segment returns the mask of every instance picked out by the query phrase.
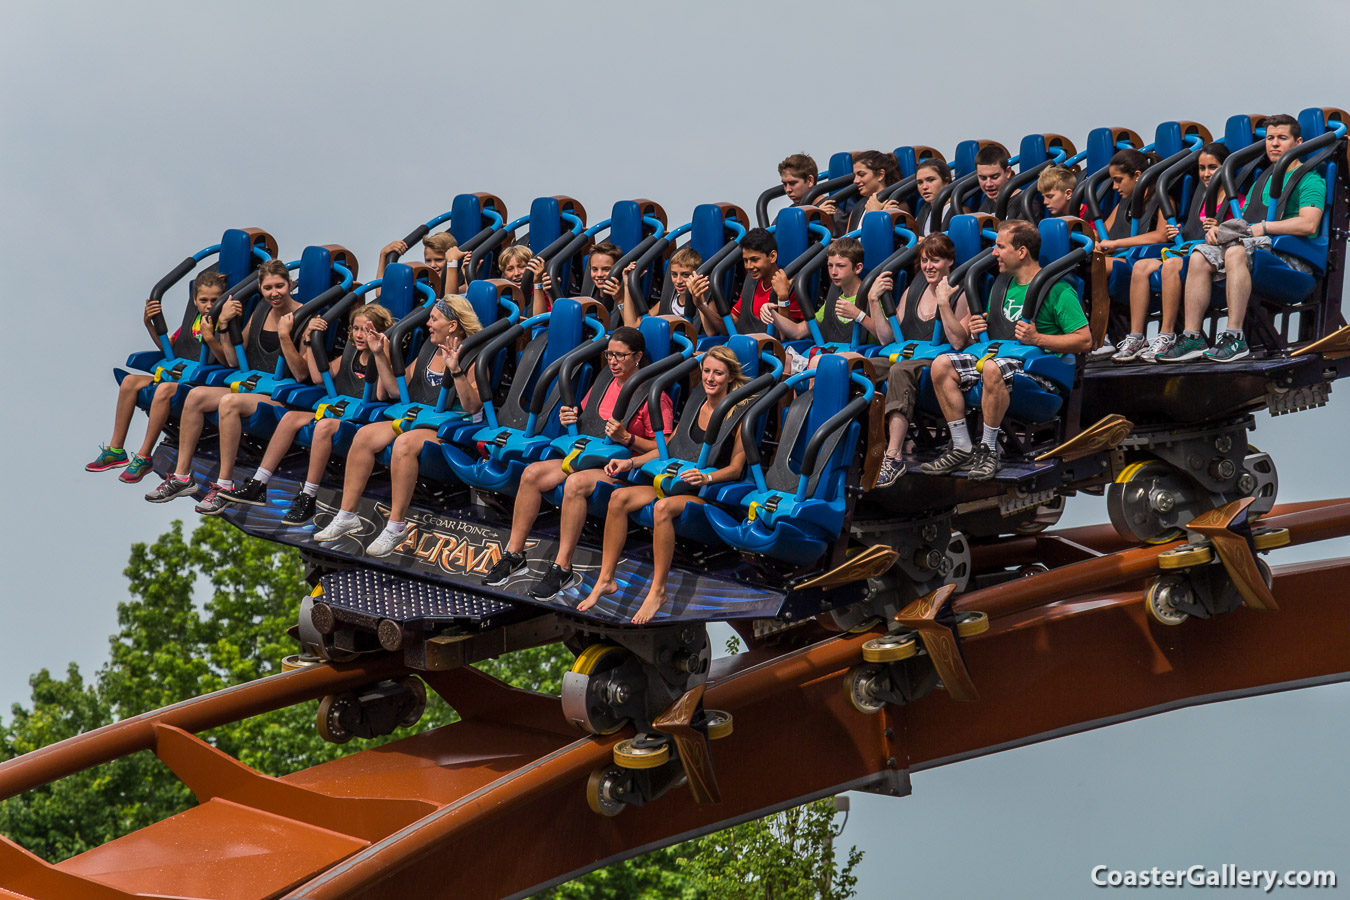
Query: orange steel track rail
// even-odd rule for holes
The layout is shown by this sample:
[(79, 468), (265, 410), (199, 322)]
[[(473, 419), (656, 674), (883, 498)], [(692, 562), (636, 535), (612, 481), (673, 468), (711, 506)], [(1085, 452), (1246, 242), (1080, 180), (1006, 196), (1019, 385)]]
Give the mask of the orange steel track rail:
[[(979, 690), (979, 702), (956, 703), (939, 690), (917, 702), (868, 716), (852, 708), (842, 684), (870, 634), (839, 636), (788, 654), (747, 653), (715, 663), (705, 697), (708, 706), (734, 713), (735, 732), (711, 746), (723, 802), (699, 807), (683, 787), (611, 819), (590, 812), (584, 790), (588, 773), (609, 761), (614, 743), (631, 733), (580, 738), (565, 724), (558, 699), (511, 689), (471, 668), (423, 676), (463, 717), (457, 723), (276, 779), (258, 774), (193, 737), (190, 732), (403, 673), (393, 659), (286, 673), (149, 713), (0, 764), (0, 799), (140, 749), (152, 749), (199, 797), (198, 807), (52, 866), (0, 838), (0, 898), (123, 898), (141, 896), (208, 898), (494, 898), (523, 894), (621, 858), (820, 796), (867, 785), (907, 793), (908, 773), (1178, 707), (1350, 679), (1350, 558), (1275, 569), (1276, 612), (1248, 610), (1168, 628), (1151, 620), (1141, 603), (1141, 588), (1166, 546), (1127, 548), (961, 596), (955, 608), (988, 612), (991, 629), (962, 643), (967, 667)], [(1294, 544), (1350, 534), (1350, 500), (1282, 507), (1262, 524), (1288, 527)], [(1102, 530), (1080, 529), (1059, 535), (1081, 546), (1115, 547)], [(1021, 561), (1032, 560), (1040, 539), (1028, 539)]]

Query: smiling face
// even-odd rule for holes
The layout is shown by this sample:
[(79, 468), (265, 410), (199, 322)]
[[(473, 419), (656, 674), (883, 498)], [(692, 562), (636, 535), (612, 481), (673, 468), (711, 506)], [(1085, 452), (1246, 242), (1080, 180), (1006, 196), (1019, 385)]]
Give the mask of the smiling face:
[(694, 270), (689, 266), (681, 264), (671, 264), (669, 271), (669, 275), (673, 289), (677, 294), (683, 293), (686, 287), (688, 279), (692, 276)]
[(953, 260), (937, 255), (926, 255), (921, 253), (919, 262), (920, 270), (929, 285), (935, 285), (942, 279), (949, 275), (953, 267)]
[(424, 262), (434, 271), (439, 274), (443, 272), (446, 261), (445, 251), (423, 246)]
[(1198, 172), (1201, 183), (1207, 187), (1212, 179), (1219, 171), (1222, 165), (1215, 155), (1207, 153), (1201, 153), (1198, 158)]
[(993, 165), (977, 165), (975, 170), (980, 189), (988, 198), (996, 200), (1004, 185), (1011, 176), (1011, 169), (1005, 166)]
[(937, 170), (931, 168), (920, 168), (915, 174), (915, 184), (917, 191), (924, 202), (931, 204), (940, 192), (944, 184)]
[(453, 335), (458, 325), (457, 321), (442, 314), (439, 310), (433, 309), (427, 322), (428, 332), (428, 339), (435, 345), (444, 347)]
[(606, 280), (615, 264), (616, 260), (607, 254), (601, 253), (592, 253), (589, 260), (589, 274), (593, 284), (600, 285)]
[(856, 281), (863, 267), (862, 263), (852, 264), (845, 256), (831, 256), (827, 257), (826, 270), (832, 284), (837, 287), (842, 287)]
[(201, 286), (196, 289), (193, 299), (194, 304), (198, 314), (203, 315), (209, 314), (211, 308), (223, 293), (223, 288), (216, 286)]
[(502, 271), (503, 277), (516, 286), (520, 286), (523, 277), (527, 270), (527, 262), (517, 258), (513, 258), (503, 266)]
[(701, 364), (702, 383), (707, 399), (714, 403), (727, 393), (731, 379), (731, 373), (725, 362), (714, 357), (710, 354), (705, 354)]
[(859, 162), (854, 164), (853, 169), (854, 175), (853, 184), (858, 188), (860, 195), (864, 198), (870, 198), (884, 187), (884, 175), (881, 171), (871, 169)]
[(804, 178), (797, 174), (785, 171), (780, 174), (780, 181), (790, 202), (796, 203), (800, 201), (815, 183), (815, 178)]
[(637, 370), (641, 361), (641, 353), (635, 350), (622, 341), (613, 339), (608, 342), (605, 355), (609, 369), (616, 381), (623, 382)]
[(1130, 172), (1119, 166), (1111, 165), (1109, 169), (1110, 178), (1114, 189), (1122, 199), (1129, 199), (1133, 194), (1140, 172)]
[(260, 283), (259, 289), (263, 300), (274, 308), (281, 308), (288, 298), (291, 285), (288, 277), (270, 274), (263, 277)]
[(742, 258), (748, 274), (753, 278), (763, 281), (766, 275), (771, 275), (776, 267), (776, 251), (766, 254), (759, 251), (746, 249), (743, 253)]
[(1266, 127), (1265, 142), (1266, 158), (1273, 163), (1291, 148), (1302, 142), (1301, 138), (1295, 138), (1290, 127), (1286, 125), (1276, 125)]

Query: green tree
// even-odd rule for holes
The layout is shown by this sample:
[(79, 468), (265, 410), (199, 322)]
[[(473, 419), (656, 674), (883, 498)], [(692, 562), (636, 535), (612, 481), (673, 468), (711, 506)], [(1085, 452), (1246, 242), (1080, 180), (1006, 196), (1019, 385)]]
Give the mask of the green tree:
[[(73, 663), (61, 681), (44, 669), (31, 678), (31, 706), (14, 705), (9, 723), (0, 722), (0, 761), (124, 718), (279, 671), (281, 659), (295, 648), (284, 632), (293, 623), (300, 599), (308, 592), (298, 554), (290, 548), (248, 537), (217, 518), (207, 518), (186, 538), (178, 521), (152, 544), (134, 544), (126, 571), (131, 598), (118, 606), (118, 630), (110, 639), (110, 658), (90, 684)], [(544, 893), (558, 900), (624, 900), (628, 898), (815, 897), (830, 900), (852, 896), (852, 870), (861, 854), (852, 849), (845, 867), (836, 872), (828, 805), (815, 804), (607, 867)], [(49, 860), (61, 860), (182, 811), (194, 803), (189, 791), (147, 751), (69, 777), (0, 803), (0, 832)], [(335, 746), (320, 740), (313, 726), (318, 705), (313, 701), (214, 729), (202, 736), (251, 767), (278, 776), (370, 746), (375, 742)], [(560, 644), (515, 652), (482, 665), (483, 670), (518, 687), (555, 694), (572, 659)], [(454, 713), (433, 693), (418, 731), (453, 721)]]

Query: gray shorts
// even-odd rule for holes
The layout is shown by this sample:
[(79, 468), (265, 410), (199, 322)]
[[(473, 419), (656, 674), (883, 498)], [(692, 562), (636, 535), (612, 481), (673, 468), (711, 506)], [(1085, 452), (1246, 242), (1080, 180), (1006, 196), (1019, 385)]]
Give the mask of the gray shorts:
[[(1258, 237), (1243, 238), (1242, 243), (1246, 253), (1249, 271), (1252, 266), (1252, 260), (1256, 249), (1269, 250), (1291, 268), (1307, 274), (1315, 274), (1313, 269), (1304, 261), (1296, 257), (1281, 253), (1272, 249), (1272, 241), (1269, 236), (1263, 235)], [(1215, 280), (1221, 280), (1226, 276), (1225, 255), (1225, 248), (1207, 243), (1199, 243), (1194, 247), (1193, 252), (1199, 254), (1215, 269), (1216, 275)]]

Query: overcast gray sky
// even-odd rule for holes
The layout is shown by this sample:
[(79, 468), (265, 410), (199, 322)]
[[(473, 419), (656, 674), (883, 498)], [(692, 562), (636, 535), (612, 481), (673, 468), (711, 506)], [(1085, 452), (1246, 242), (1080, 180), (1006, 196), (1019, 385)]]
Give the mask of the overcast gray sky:
[[(522, 215), (535, 195), (570, 193), (598, 220), (617, 198), (652, 197), (681, 223), (699, 202), (730, 200), (750, 208), (785, 156), (924, 142), (950, 153), (961, 138), (995, 138), (1014, 145), (1026, 132), (1058, 131), (1081, 143), (1092, 126), (1125, 125), (1147, 134), (1163, 118), (1197, 119), (1219, 132), (1227, 115), (1349, 103), (1343, 56), (1331, 51), (1350, 25), (1350, 9), (1341, 0), (1305, 0), (1294, 7), (1252, 2), (1020, 3), (692, 3), (82, 3), (0, 4), (0, 203), (9, 340), (0, 361), (4, 517), (0, 529), (0, 709), (27, 697), (28, 674), (75, 660), (89, 673), (104, 661), (130, 542), (153, 539), (174, 519), (194, 516), (186, 502), (153, 507), (112, 475), (80, 471), (109, 432), (115, 389), (109, 370), (146, 343), (138, 312), (151, 284), (178, 261), (234, 226), (263, 226), (290, 259), (308, 243), (344, 243), (372, 273), (378, 247), (446, 208), (456, 192), (489, 189)], [(1244, 868), (1335, 868), (1350, 856), (1343, 806), (1350, 784), (1344, 760), (1350, 687), (1336, 686), (1170, 714), (916, 775), (909, 799), (857, 797), (844, 839), (867, 850), (859, 896), (1082, 896), (1090, 869), (1234, 863)], [(1286, 500), (1350, 493), (1342, 462), (1350, 418), (1339, 389), (1330, 408), (1274, 421), (1260, 415), (1255, 442), (1276, 455)], [(1096, 498), (1073, 501), (1072, 522), (1105, 518)], [(1307, 555), (1350, 552), (1343, 541)]]

